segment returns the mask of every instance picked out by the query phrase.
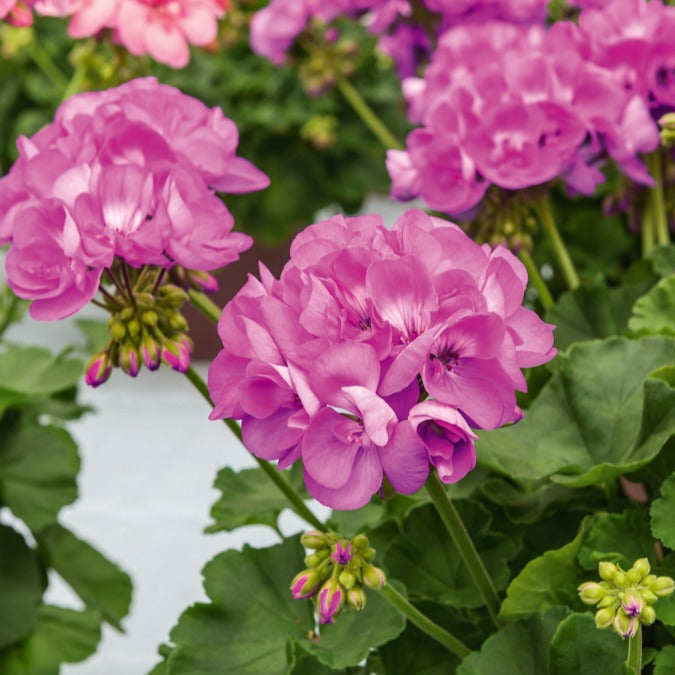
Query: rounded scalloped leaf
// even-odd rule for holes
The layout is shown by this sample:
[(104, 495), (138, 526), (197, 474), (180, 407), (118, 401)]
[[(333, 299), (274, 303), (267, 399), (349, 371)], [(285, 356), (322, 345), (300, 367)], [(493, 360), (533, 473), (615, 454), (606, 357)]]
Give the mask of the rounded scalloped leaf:
[(675, 512), (675, 473), (673, 473), (661, 484), (661, 496), (653, 502), (650, 509), (651, 521), (651, 527), (654, 537), (661, 540), (668, 548), (675, 549), (675, 518), (672, 517)]
[(628, 324), (631, 331), (638, 333), (645, 333), (675, 335), (675, 274), (664, 278), (647, 293), (636, 301), (633, 307), (633, 315)]

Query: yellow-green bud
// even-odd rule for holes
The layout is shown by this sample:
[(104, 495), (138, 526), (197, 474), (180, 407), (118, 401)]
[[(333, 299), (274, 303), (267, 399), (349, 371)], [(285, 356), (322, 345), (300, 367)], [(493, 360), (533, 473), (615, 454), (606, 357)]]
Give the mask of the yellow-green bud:
[(584, 603), (589, 605), (596, 604), (606, 596), (607, 592), (600, 584), (592, 582), (588, 582), (579, 586), (578, 590), (580, 598)]
[(113, 339), (118, 342), (123, 340), (126, 335), (126, 329), (125, 324), (121, 321), (114, 318), (109, 321), (109, 328), (110, 334)]
[(635, 619), (629, 616), (622, 611), (619, 611), (616, 615), (613, 622), (613, 629), (623, 638), (628, 637), (632, 637), (636, 632), (638, 625)]
[(132, 338), (136, 338), (139, 334), (141, 330), (141, 326), (139, 321), (135, 317), (127, 323), (127, 330), (129, 334)]
[(672, 594), (675, 589), (675, 583), (672, 578), (664, 576), (658, 577), (650, 584), (649, 589), (651, 591), (659, 598), (667, 597)]
[(643, 576), (637, 568), (633, 567), (627, 571), (626, 575), (626, 579), (628, 583), (632, 586), (638, 585)]
[(660, 134), (662, 143), (666, 148), (675, 145), (675, 113), (671, 112), (662, 116), (659, 121), (661, 128)]
[(604, 608), (599, 610), (595, 614), (595, 623), (598, 628), (603, 629), (608, 628), (612, 623), (614, 619), (615, 613), (614, 611), (608, 608)]
[(373, 565), (368, 564), (363, 567), (362, 571), (363, 583), (368, 587), (372, 589), (378, 590), (386, 584), (386, 577), (383, 571)]
[(129, 321), (134, 315), (134, 309), (130, 307), (125, 307), (120, 313), (120, 318), (124, 321)]
[(369, 547), (364, 550), (363, 550), (361, 554), (365, 560), (369, 562), (373, 560), (375, 558), (376, 552), (374, 548), (370, 547)]
[(637, 570), (640, 574), (640, 581), (646, 577), (650, 574), (651, 569), (650, 564), (647, 558), (639, 558), (633, 565), (632, 570)]
[(155, 326), (158, 321), (158, 314), (153, 310), (146, 310), (142, 315), (142, 319), (143, 323), (149, 326)]
[(612, 578), (612, 582), (620, 589), (625, 590), (629, 585), (628, 581), (625, 574), (621, 571), (617, 571)]
[(352, 541), (353, 546), (358, 550), (361, 551), (368, 548), (369, 542), (368, 537), (364, 534), (360, 533), (353, 538)]
[(184, 317), (178, 312), (173, 312), (169, 318), (169, 323), (172, 328), (177, 331), (182, 331), (187, 330), (188, 324)]
[(649, 605), (645, 605), (642, 610), (639, 616), (640, 622), (645, 625), (650, 625), (655, 622), (656, 617), (656, 613), (653, 607)]
[(348, 590), (346, 595), (347, 599), (347, 604), (351, 607), (357, 610), (361, 610), (365, 608), (366, 602), (366, 595), (362, 587), (358, 586), (355, 586)]
[(640, 589), (640, 594), (645, 604), (651, 605), (655, 603), (658, 599), (656, 595), (648, 589)]
[(308, 568), (314, 568), (321, 564), (321, 562), (326, 558), (321, 556), (316, 553), (313, 553), (305, 557), (304, 561)]
[(355, 575), (347, 570), (343, 570), (339, 575), (338, 579), (340, 584), (347, 590), (351, 589), (355, 585), (356, 581)]
[(615, 574), (619, 572), (619, 568), (612, 563), (605, 561), (599, 562), (599, 574), (604, 580), (608, 581), (612, 581)]
[(598, 609), (609, 607), (616, 607), (619, 603), (619, 598), (615, 595), (607, 595), (599, 601), (597, 605)]
[(157, 292), (157, 296), (162, 305), (176, 309), (182, 306), (188, 300), (188, 294), (180, 288), (172, 284), (167, 284), (159, 288)]
[(306, 532), (301, 537), (301, 544), (308, 549), (318, 549), (326, 546), (327, 544), (325, 533), (315, 530)]

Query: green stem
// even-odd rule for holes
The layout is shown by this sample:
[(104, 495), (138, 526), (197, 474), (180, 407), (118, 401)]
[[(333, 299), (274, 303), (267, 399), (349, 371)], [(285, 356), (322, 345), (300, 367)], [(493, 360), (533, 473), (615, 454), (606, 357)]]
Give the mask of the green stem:
[[(301, 498), (289, 484), (278, 470), (272, 464), (252, 455), (260, 467), (289, 501), (294, 511), (309, 524), (321, 531), (327, 531), (327, 527), (312, 513)], [(188, 379), (211, 407), (213, 404), (206, 383), (191, 365), (185, 373)], [(224, 422), (238, 439), (242, 440), (241, 428), (232, 419), (223, 419)]]
[(404, 147), (373, 110), (353, 86), (345, 77), (342, 73), (336, 72), (335, 74), (337, 86), (343, 96), (366, 125), (387, 149), (401, 149)]
[(553, 298), (545, 282), (542, 277), (536, 264), (526, 249), (521, 248), (518, 254), (518, 256), (525, 266), (530, 280), (534, 285), (538, 292), (539, 297), (543, 307), (546, 310), (550, 309), (554, 303)]
[(534, 201), (534, 207), (543, 228), (551, 241), (560, 266), (565, 277), (568, 286), (571, 290), (575, 290), (580, 284), (578, 275), (560, 234), (557, 228), (552, 212), (550, 202), (548, 195)]
[(491, 579), (454, 505), (448, 496), (443, 485), (436, 472), (432, 469), (426, 482), (425, 487), (431, 498), (443, 522), (484, 600), (491, 617), (497, 627), (501, 627), (501, 623), (498, 617), (500, 606), (500, 601)]
[(7, 329), (15, 319), (15, 315), (20, 302), (18, 297), (12, 293), (10, 303), (6, 310), (4, 315), (0, 321), (0, 340)]
[(642, 211), (641, 228), (641, 244), (643, 257), (646, 258), (655, 245), (654, 221), (651, 194), (645, 203)]
[(650, 173), (655, 183), (650, 191), (649, 198), (653, 220), (654, 233), (656, 238), (656, 243), (663, 245), (669, 245), (669, 237), (668, 220), (665, 207), (665, 201), (663, 187), (663, 177), (660, 151), (658, 149), (647, 156), (647, 162)]
[(642, 629), (640, 624), (638, 622), (638, 627), (636, 632), (633, 636), (629, 638), (628, 647), (628, 652), (626, 662), (638, 675), (640, 675), (642, 668)]
[(471, 650), (462, 642), (430, 619), (416, 608), (405, 598), (389, 584), (385, 584), (380, 590), (381, 595), (396, 609), (404, 616), (421, 630), (445, 647), (452, 653), (462, 659), (472, 652)]
[(67, 88), (69, 81), (67, 78), (56, 65), (47, 51), (41, 45), (37, 40), (37, 36), (33, 35), (33, 38), (27, 47), (28, 54), (32, 60), (56, 88), (63, 92)]
[(191, 302), (200, 312), (217, 325), (222, 311), (223, 310), (204, 293), (193, 289), (190, 289), (188, 293)]

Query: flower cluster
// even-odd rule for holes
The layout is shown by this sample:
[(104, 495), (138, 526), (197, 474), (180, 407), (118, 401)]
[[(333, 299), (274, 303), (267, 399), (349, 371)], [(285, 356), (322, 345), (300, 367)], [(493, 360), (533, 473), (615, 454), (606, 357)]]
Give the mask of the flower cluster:
[(113, 30), (114, 38), (135, 55), (149, 54), (157, 60), (176, 68), (184, 67), (189, 61), (189, 43), (197, 45), (207, 45), (217, 37), (217, 20), (223, 16), (230, 0), (32, 0), (21, 2), (14, 0), (0, 0), (0, 18), (5, 5), (17, 5), (10, 16), (14, 23), (29, 25), (32, 21), (30, 6), (39, 14), (47, 16), (70, 17), (68, 33), (75, 38), (92, 36), (105, 29)]
[(379, 216), (335, 217), (306, 228), (292, 243), (290, 260), (277, 281), (262, 265), (260, 282), (252, 277), (222, 312), (218, 328), (224, 347), (209, 369), (209, 389), (215, 405), (210, 418), (241, 418), (243, 441), (251, 452), (284, 468), (302, 457), (306, 487), (320, 502), (337, 509), (355, 509), (365, 504), (382, 485), (384, 475), (398, 492), (413, 493), (425, 482), (431, 462), (445, 482), (456, 482), (475, 466), (474, 428), (492, 429), (520, 418), (514, 391), (527, 388), (520, 368), (538, 365), (553, 357), (552, 328), (521, 305), (528, 276), (523, 265), (507, 249), (476, 245), (458, 226), (414, 210), (406, 212), (389, 232)]
[(379, 589), (387, 582), (383, 571), (372, 564), (376, 551), (370, 546), (367, 536), (359, 533), (350, 541), (333, 532), (310, 531), (302, 535), (301, 543), (313, 552), (305, 558), (306, 569), (296, 575), (290, 585), (291, 593), (295, 599), (313, 598), (321, 624), (332, 623), (339, 613), (347, 607), (362, 611), (366, 604), (366, 596), (364, 586), (373, 589)]
[(19, 157), (8, 175), (0, 180), (0, 244), (11, 243), (6, 262), (8, 282), (18, 296), (33, 301), (30, 310), (32, 317), (44, 320), (60, 319), (75, 313), (95, 296), (103, 271), (111, 267), (116, 259), (137, 268), (147, 265), (170, 268), (177, 264), (190, 269), (213, 270), (234, 261), (252, 243), (247, 235), (231, 232), (233, 217), (213, 191), (244, 192), (265, 188), (269, 179), (244, 159), (235, 156), (238, 139), (236, 126), (217, 108), (211, 109), (175, 89), (151, 78), (135, 80), (111, 90), (79, 94), (66, 101), (57, 112), (54, 121), (31, 138), (18, 138)]
[(437, 34), (452, 25), (471, 21), (479, 23), (491, 19), (520, 22), (544, 22), (547, 0), (424, 0), (420, 3), (414, 3), (409, 0), (338, 0), (328, 3), (315, 0), (273, 0), (265, 8), (256, 13), (251, 24), (251, 44), (254, 51), (278, 64), (282, 62), (287, 50), (313, 18), (326, 24), (341, 14), (361, 19), (369, 31), (379, 36), (379, 48), (394, 60), (401, 76), (409, 76), (415, 73), (420, 63), (425, 63)]
[(649, 562), (646, 558), (640, 558), (626, 573), (617, 565), (606, 561), (599, 563), (599, 573), (603, 580), (599, 583), (589, 582), (582, 584), (578, 589), (581, 600), (587, 605), (596, 605), (598, 609), (595, 615), (595, 621), (598, 628), (613, 628), (622, 638), (635, 636), (640, 624), (650, 625), (657, 619), (653, 605), (658, 599), (668, 597), (675, 589), (675, 583), (672, 578), (663, 576), (657, 577), (651, 573)]
[(401, 200), (419, 196), (432, 208), (449, 213), (462, 213), (477, 205), (490, 184), (512, 190), (543, 184), (560, 175), (571, 190), (589, 195), (604, 178), (598, 165), (610, 157), (633, 179), (650, 185), (651, 179), (637, 154), (654, 150), (659, 144), (658, 128), (649, 113), (648, 102), (640, 91), (625, 86), (617, 77), (611, 62), (619, 60), (619, 54), (595, 61), (590, 58), (590, 35), (572, 22), (559, 22), (549, 28), (489, 22), (458, 26), (444, 33), (423, 79), (410, 78), (403, 82), (412, 120), (423, 125), (408, 136), (406, 151), (389, 150), (387, 164), (393, 181), (392, 194)]

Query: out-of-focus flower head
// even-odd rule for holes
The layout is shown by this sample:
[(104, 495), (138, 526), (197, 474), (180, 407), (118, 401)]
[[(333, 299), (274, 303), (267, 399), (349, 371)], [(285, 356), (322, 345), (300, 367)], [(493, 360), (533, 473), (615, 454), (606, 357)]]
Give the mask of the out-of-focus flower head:
[(242, 420), (242, 436), (247, 448), (262, 459), (277, 460), (282, 469), (301, 458), (308, 491), (321, 502), (338, 510), (362, 507), (382, 486), (384, 476), (397, 492), (413, 493), (425, 482), (431, 463), (445, 482), (458, 481), (475, 466), (474, 428), (492, 429), (521, 418), (514, 391), (527, 388), (520, 368), (541, 364), (554, 356), (551, 327), (521, 305), (528, 276), (521, 262), (503, 247), (478, 246), (454, 224), (410, 210), (388, 231), (379, 216), (335, 217), (306, 228), (292, 242), (290, 258), (278, 281), (262, 266), (259, 280), (252, 277), (224, 309), (218, 326), (223, 348), (209, 369), (209, 389), (215, 404), (211, 419), (230, 417)]

